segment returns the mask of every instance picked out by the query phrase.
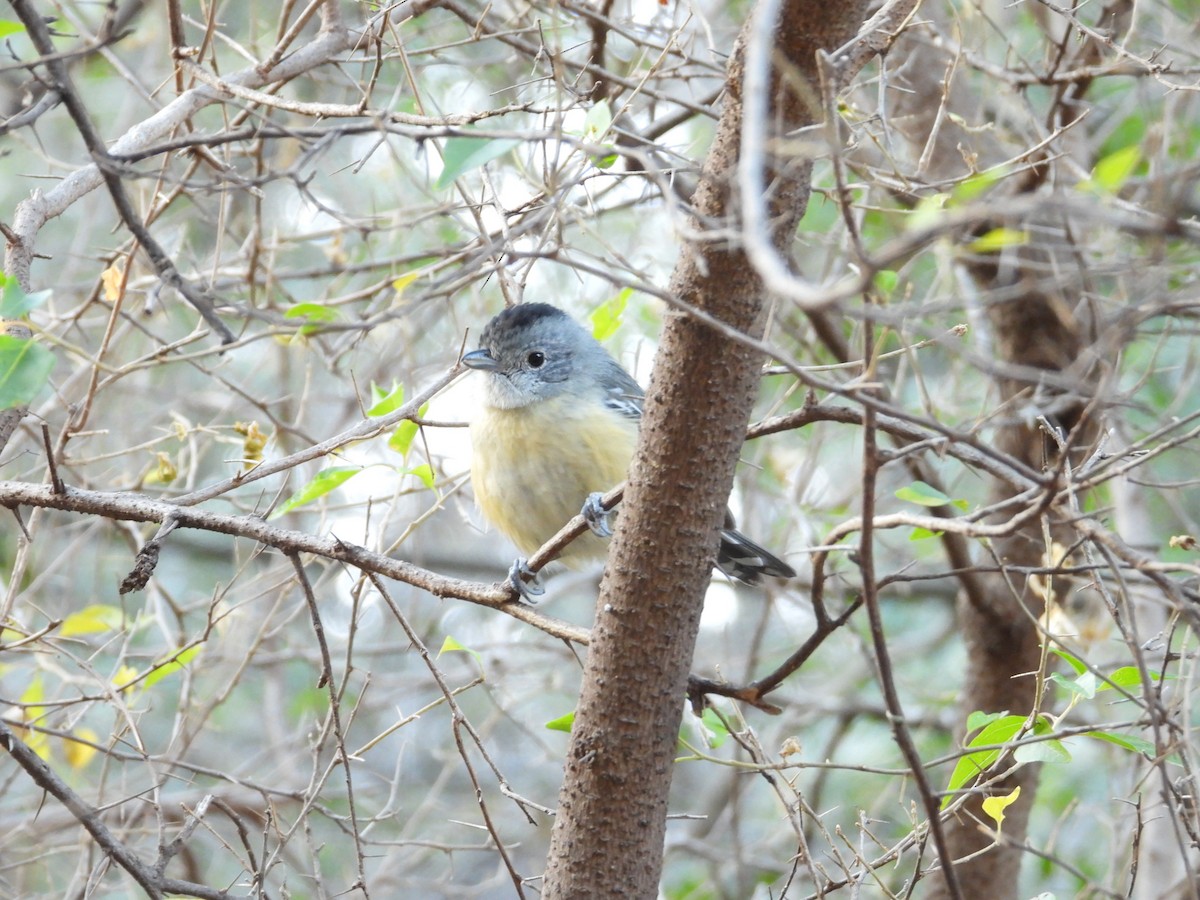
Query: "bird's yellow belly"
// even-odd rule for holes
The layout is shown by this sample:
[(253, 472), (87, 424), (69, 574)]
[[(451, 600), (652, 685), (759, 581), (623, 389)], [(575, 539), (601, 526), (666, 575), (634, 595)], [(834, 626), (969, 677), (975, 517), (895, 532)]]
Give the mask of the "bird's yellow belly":
[[(523, 555), (531, 554), (578, 513), (589, 492), (609, 490), (624, 480), (636, 441), (637, 422), (593, 405), (585, 412), (586, 401), (556, 399), (518, 409), (489, 409), (470, 426), (473, 445), (472, 480), (477, 503), (488, 520), (510, 537)], [(568, 564), (605, 554), (608, 543), (588, 533), (572, 543), (560, 558)]]

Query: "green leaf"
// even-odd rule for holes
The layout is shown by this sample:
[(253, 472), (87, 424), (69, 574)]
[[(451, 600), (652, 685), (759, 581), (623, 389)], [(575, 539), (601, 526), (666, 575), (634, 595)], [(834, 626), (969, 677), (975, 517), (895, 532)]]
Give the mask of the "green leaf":
[(270, 515), (270, 519), (276, 518), (298, 507), (305, 505), (335, 489), (361, 471), (360, 467), (343, 466), (323, 469), (309, 482), (290, 497)]
[[(417, 434), (420, 426), (410, 420), (404, 420), (399, 425), (390, 438), (387, 444), (388, 448), (393, 450), (406, 457)], [(418, 411), (418, 417), (423, 417), (428, 410), (429, 404), (425, 403)]]
[(406, 456), (420, 427), (412, 420), (404, 420), (399, 425), (387, 442), (388, 448)]
[[(599, 169), (604, 170), (612, 167), (619, 158), (617, 153), (613, 152), (602, 155), (591, 155), (590, 158), (593, 164)], [(607, 144), (604, 146), (612, 146)]]
[(444, 639), (436, 657), (440, 658), (442, 654), (450, 652), (464, 652), (469, 654), (477, 660), (481, 662), (481, 658), (479, 653), (463, 645), (450, 635), (447, 635)]
[(705, 709), (701, 717), (701, 722), (704, 728), (706, 743), (710, 749), (718, 749), (727, 741), (730, 735), (726, 725), (713, 709)]
[(998, 166), (986, 171), (977, 173), (965, 179), (955, 186), (951, 194), (951, 205), (958, 205), (970, 202), (988, 191), (1008, 174), (1008, 169), (1004, 166)]
[(1050, 674), (1050, 680), (1071, 693), (1087, 699), (1094, 698), (1097, 682), (1097, 678), (1088, 671), (1072, 680), (1060, 673), (1054, 673)]
[(405, 474), (409, 474), (418, 478), (428, 490), (434, 490), (435, 484), (435, 475), (432, 468), (429, 464), (422, 464), (407, 470)]
[(1094, 696), (1100, 685), (1100, 680), (1095, 674), (1089, 671), (1081, 674), (1077, 678), (1075, 683), (1079, 690), (1089, 699)]
[(0, 38), (8, 37), (14, 34), (23, 33), (25, 30), (24, 26), (18, 22), (10, 20), (0, 20)]
[(304, 323), (299, 330), (300, 334), (306, 335), (317, 331), (321, 323), (336, 321), (340, 317), (337, 310), (323, 304), (305, 302), (293, 305), (283, 314), (286, 319), (303, 319)]
[(1021, 745), (1014, 749), (1014, 759), (1023, 763), (1039, 762), (1054, 763), (1065, 763), (1071, 760), (1071, 755), (1060, 739), (1052, 739)]
[(521, 143), (516, 139), (495, 139), (471, 137), (451, 137), (447, 141), (443, 150), (443, 170), (435, 182), (434, 187), (439, 190), (450, 186), (454, 180), (467, 172), (481, 167), (487, 163), (507, 153)]
[(932, 531), (919, 526), (913, 528), (909, 536), (909, 541), (916, 541), (939, 537), (943, 535), (945, 531)]
[(873, 280), (874, 287), (884, 296), (891, 295), (895, 290), (899, 282), (899, 275), (896, 271), (884, 269), (875, 273)]
[(404, 386), (394, 381), (389, 391), (385, 391), (373, 382), (371, 388), (373, 404), (367, 411), (367, 417), (379, 417), (389, 414), (403, 405), (405, 393)]
[(1135, 144), (1116, 151), (1098, 161), (1093, 170), (1090, 179), (1082, 184), (1082, 188), (1102, 193), (1115, 194), (1120, 190), (1134, 173), (1141, 162), (1140, 148)]
[[(958, 760), (952, 773), (947, 788), (947, 795), (942, 802), (943, 809), (953, 800), (952, 794), (972, 779), (986, 771), (1000, 757), (1001, 749), (988, 749), (966, 754)], [(1003, 715), (986, 723), (978, 734), (967, 743), (966, 748), (1005, 744), (1013, 738), (1025, 727), (1027, 720), (1024, 716)], [(968, 720), (969, 726), (977, 714), (973, 713)]]
[(564, 715), (551, 720), (545, 723), (545, 728), (549, 730), (555, 730), (569, 733), (572, 728), (576, 712), (572, 711)]
[[(0, 293), (0, 318), (7, 319), (18, 319), (24, 316), (31, 310), (45, 302), (51, 295), (51, 290), (45, 290), (31, 294), (26, 294), (15, 277), (7, 276), (0, 272), (0, 285), (4, 289)], [(0, 32), (0, 38), (5, 36)]]
[(299, 318), (314, 322), (324, 322), (335, 321), (339, 315), (336, 309), (323, 304), (307, 302), (292, 305), (284, 313), (284, 318)]
[(1029, 233), (1021, 230), (1000, 227), (991, 230), (966, 245), (968, 250), (975, 253), (993, 253), (1012, 246), (1021, 246), (1029, 243)]
[(1082, 674), (1087, 671), (1087, 666), (1075, 656), (1060, 648), (1052, 647), (1050, 652), (1064, 660), (1074, 669), (1077, 674)]
[[(601, 144), (607, 149), (612, 147), (612, 143), (606, 140), (613, 118), (609, 104), (605, 101), (601, 101), (591, 107), (586, 115), (582, 137), (584, 141)], [(618, 158), (618, 154), (614, 152), (601, 155), (591, 154), (589, 158), (596, 167), (606, 169), (612, 166)]]
[(1114, 744), (1132, 751), (1143, 754), (1148, 757), (1153, 758), (1155, 754), (1155, 745), (1151, 742), (1138, 737), (1117, 734), (1110, 732), (1097, 731), (1087, 733), (1083, 736), (1093, 739)]
[(914, 481), (909, 485), (896, 491), (895, 496), (899, 499), (927, 507), (939, 507), (953, 502), (949, 496), (922, 481)]
[(627, 305), (628, 300), (633, 292), (633, 288), (625, 288), (614, 297), (600, 305), (590, 316), (593, 336), (597, 341), (603, 342), (613, 335), (620, 326), (622, 317)]
[(56, 361), (54, 354), (31, 339), (18, 338), (7, 335), (0, 335), (0, 410), (28, 405), (47, 383)]
[(606, 100), (602, 100), (591, 107), (586, 114), (584, 124), (584, 138), (590, 141), (598, 141), (605, 135), (612, 123), (613, 119), (610, 106)]
[(1000, 713), (987, 713), (977, 710), (969, 714), (966, 725), (966, 732), (969, 734), (1001, 718), (1008, 714), (1006, 712)]
[(202, 648), (202, 644), (197, 644), (174, 655), (169, 659), (152, 667), (147, 675), (139, 684), (143, 690), (147, 690), (164, 678), (181, 671), (198, 655)]
[[(1111, 690), (1117, 687), (1128, 689), (1140, 688), (1142, 684), (1141, 673), (1137, 667), (1131, 666), (1126, 666), (1117, 669), (1107, 676), (1107, 682), (1100, 685), (1098, 690)], [(1157, 681), (1161, 678), (1157, 673), (1149, 672), (1150, 681)]]
[[(1014, 749), (1014, 759), (1022, 763), (1035, 762), (1069, 762), (1072, 757), (1061, 740), (1057, 739), (1049, 739), (1020, 745)], [(1053, 732), (1053, 727), (1049, 719), (1044, 716), (1038, 716), (1029, 732), (1032, 736), (1041, 737), (1049, 737)]]

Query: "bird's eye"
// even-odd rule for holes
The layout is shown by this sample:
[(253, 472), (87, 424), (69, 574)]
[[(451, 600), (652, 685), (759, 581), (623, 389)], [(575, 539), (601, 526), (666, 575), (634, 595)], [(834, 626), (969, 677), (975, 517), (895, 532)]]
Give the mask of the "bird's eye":
[(528, 365), (532, 368), (539, 368), (545, 363), (545, 355), (540, 351), (533, 351), (528, 354), (527, 359)]

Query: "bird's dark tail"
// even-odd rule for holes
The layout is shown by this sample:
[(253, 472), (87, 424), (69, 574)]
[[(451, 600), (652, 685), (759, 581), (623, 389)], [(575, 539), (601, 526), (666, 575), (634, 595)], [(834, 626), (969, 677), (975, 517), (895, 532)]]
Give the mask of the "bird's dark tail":
[(732, 527), (722, 528), (720, 535), (721, 539), (715, 566), (728, 577), (751, 585), (759, 583), (763, 576), (783, 578), (792, 578), (797, 574), (792, 567)]

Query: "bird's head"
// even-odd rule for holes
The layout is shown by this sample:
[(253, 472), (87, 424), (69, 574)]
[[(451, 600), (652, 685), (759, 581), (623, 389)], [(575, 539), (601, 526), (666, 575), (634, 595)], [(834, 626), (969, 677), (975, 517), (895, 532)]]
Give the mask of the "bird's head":
[(607, 354), (589, 333), (560, 309), (544, 303), (527, 303), (506, 309), (492, 319), (482, 333), (479, 348), (463, 355), (463, 365), (487, 373), (486, 402), (491, 406), (503, 409), (517, 408), (554, 398), (580, 387), (580, 376), (590, 362), (607, 359)]

